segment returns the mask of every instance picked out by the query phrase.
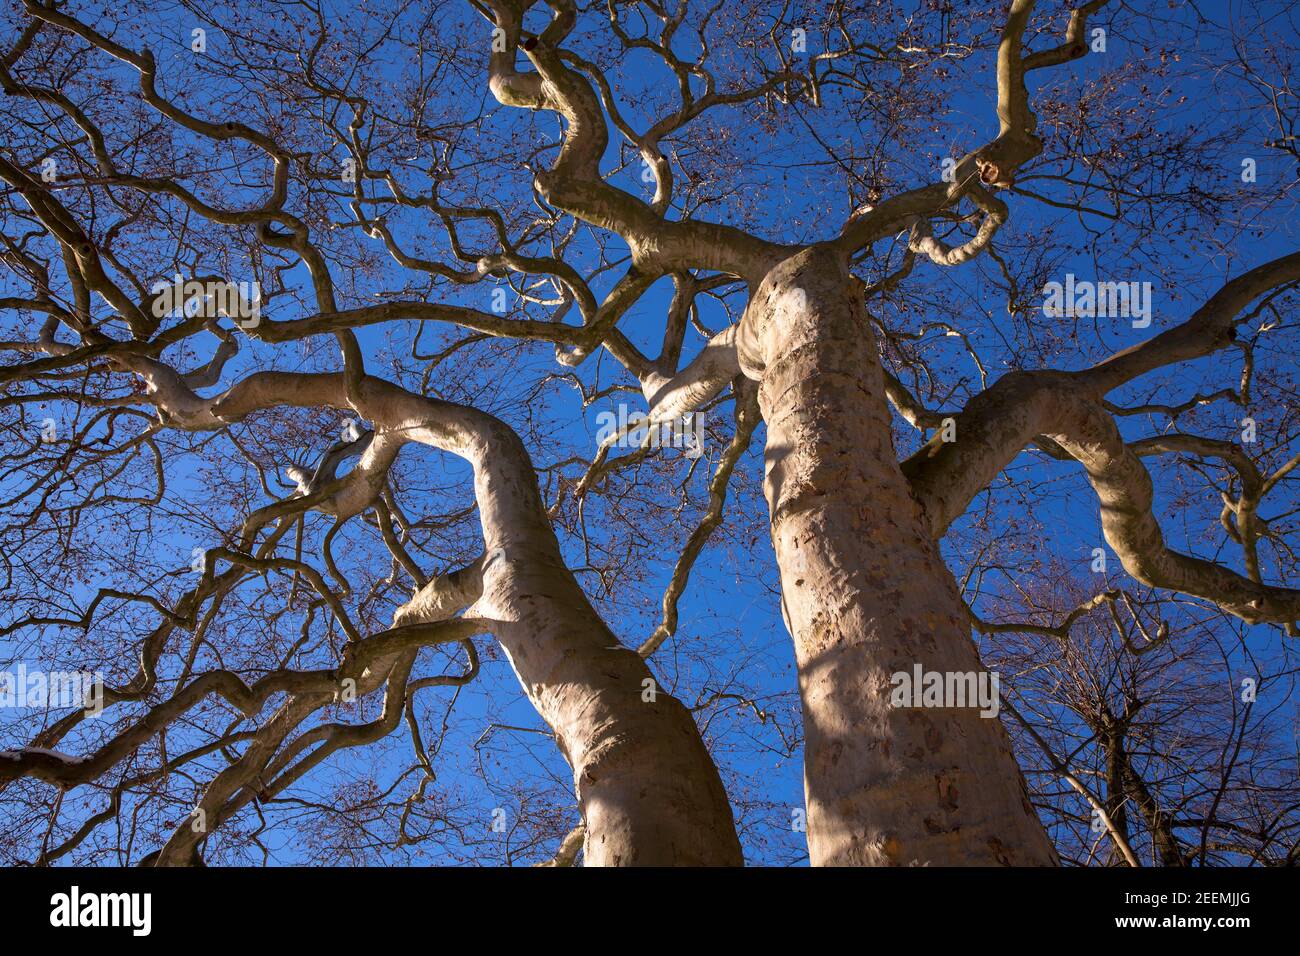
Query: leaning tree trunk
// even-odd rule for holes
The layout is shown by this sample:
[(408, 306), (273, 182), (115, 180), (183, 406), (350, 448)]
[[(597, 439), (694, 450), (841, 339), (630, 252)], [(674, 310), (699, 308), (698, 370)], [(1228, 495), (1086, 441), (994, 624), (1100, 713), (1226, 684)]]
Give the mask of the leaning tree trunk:
[(1001, 721), (979, 716), (979, 708), (891, 707), (891, 676), (897, 672), (982, 672), (957, 586), (929, 535), (895, 455), (876, 340), (867, 321), (859, 283), (849, 275), (846, 263), (825, 248), (812, 247), (773, 268), (756, 291), (742, 326), (738, 345), (742, 369), (760, 382), (760, 403), (767, 426), (765, 487), (788, 627), (794, 639), (805, 730), (805, 781), (809, 854), (813, 865), (1053, 865), (1057, 857), (1032, 807)]
[(592, 609), (566, 566), (537, 552), (514, 555), (497, 570), (488, 565), (480, 608), (505, 610), (512, 620), (495, 630), (534, 706), (554, 731), (558, 745), (574, 771), (574, 785), (585, 828), (584, 861), (587, 866), (701, 866), (742, 865), (743, 859), (726, 792), (693, 718), (684, 705), (658, 684), (638, 653), (621, 645)]
[[(488, 618), (528, 698), (554, 733), (559, 748), (573, 770), (575, 792), (585, 828), (584, 863), (590, 866), (741, 866), (743, 859), (725, 789), (693, 718), (685, 706), (657, 684), (643, 658), (619, 642), (592, 607), (566, 564), (538, 491), (534, 468), (523, 444), (511, 429), (487, 414), (389, 390), (387, 407), (370, 409), (371, 416), (401, 434), (460, 454), (472, 463), (486, 553), (481, 563), (462, 572), (463, 580), (435, 579), (397, 613), (395, 625), (445, 619), (450, 609), (474, 601), (467, 615)], [(433, 409), (444, 418), (443, 427), (428, 426)]]

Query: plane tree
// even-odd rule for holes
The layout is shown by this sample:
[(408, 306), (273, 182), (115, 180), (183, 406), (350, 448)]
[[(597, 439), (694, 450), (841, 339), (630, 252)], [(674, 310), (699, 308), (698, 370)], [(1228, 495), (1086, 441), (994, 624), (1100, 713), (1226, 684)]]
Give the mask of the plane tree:
[[(107, 671), (103, 717), (36, 715), (0, 770), (31, 826), (48, 819), (37, 860), (73, 853), (142, 798), (158, 812), (156, 845), (117, 850), (132, 862), (194, 864), (223, 825), (255, 843), (265, 808), (290, 799), (334, 754), (384, 741), (406, 721), (419, 787), (389, 839), (401, 847), (419, 826), (454, 828), (455, 807), (427, 808), (437, 780), (414, 704), (419, 691), (475, 683), (482, 647), (499, 648), (569, 769), (579, 826), (550, 822), (556, 862), (736, 865), (742, 848), (704, 714), (727, 701), (772, 727), (749, 677), (724, 673), (688, 701), (649, 663), (675, 642), (693, 571), (722, 534), (774, 568), (802, 723), (807, 854), (814, 865), (1054, 864), (1059, 861), (1001, 722), (967, 706), (895, 707), (891, 674), (985, 672), (973, 631), (1010, 641), (1062, 624), (984, 619), (976, 606), (1017, 521), (1037, 521), (1038, 484), (1079, 476), (1070, 506), (1100, 526), (1082, 562), (1111, 560), (1138, 585), (1202, 603), (1280, 642), (1300, 615), (1286, 539), (1294, 438), (1292, 322), (1300, 260), (1268, 226), (1293, 205), (1290, 63), (1293, 18), (1261, 3), (1254, 34), (1189, 11), (1138, 11), (1109, 4), (685, 4), (498, 1), (346, 11), (312, 3), (136, 9), (117, 19), (89, 5), (27, 2), (9, 11), (0, 74), (8, 132), (0, 160), (4, 184), (7, 636)], [(675, 542), (655, 628), (635, 642), (615, 635), (616, 598), (644, 589), (666, 542)], [(1167, 528), (1153, 475), (1169, 464), (1169, 485), (1199, 477), (1188, 513), (1215, 508), (1209, 531)], [(591, 438), (584, 415), (617, 399), (642, 418)], [(1218, 84), (1243, 108), (1205, 117), (1183, 91)], [(1097, 294), (1047, 308), (1041, 290), (1070, 273)], [(206, 529), (204, 542), (175, 563), (178, 525)], [(759, 474), (767, 517), (734, 500)], [(1113, 587), (1083, 599), (1088, 613), (1121, 600)]]

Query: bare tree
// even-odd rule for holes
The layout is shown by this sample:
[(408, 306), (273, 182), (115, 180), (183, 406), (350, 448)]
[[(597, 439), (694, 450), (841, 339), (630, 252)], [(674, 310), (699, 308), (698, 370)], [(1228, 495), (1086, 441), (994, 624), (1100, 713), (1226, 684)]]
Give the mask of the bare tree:
[(982, 629), (999, 636), (1021, 627), (1025, 643), (1015, 646), (1003, 641), (990, 650), (991, 662), (1016, 689), (1009, 699), (1013, 733), (1027, 759), (1031, 790), (1062, 855), (1077, 864), (1184, 866), (1214, 864), (1291, 865), (1297, 848), (1296, 827), (1300, 827), (1289, 744), (1294, 668), (1285, 655), (1255, 649), (1244, 630), (1222, 614), (1207, 616), (1178, 602), (1116, 588), (1091, 596), (1089, 583), (1057, 567), (1055, 582), (1005, 608), (1007, 623), (982, 623)]
[[(561, 863), (738, 865), (751, 823), (775, 809), (719, 771), (728, 726), (744, 726), (783, 760), (803, 748), (808, 860), (833, 865), (1093, 863), (1070, 807), (1025, 780), (1002, 721), (965, 702), (899, 705), (898, 674), (989, 676), (971, 629), (998, 640), (984, 652), (1007, 672), (1018, 747), (1036, 779), (1070, 780), (1098, 809), (1118, 859), (1201, 864), (1242, 852), (1258, 863), (1294, 860), (1293, 769), (1265, 727), (1220, 695), (1231, 738), (1160, 741), (1220, 668), (1211, 635), (1294, 635), (1300, 607), (1286, 535), (1294, 507), (1294, 322), (1300, 253), (1252, 255), (1249, 237), (1294, 209), (1294, 174), (1255, 176), (1264, 153), (1292, 157), (1294, 13), (1259, 4), (1252, 34), (1191, 9), (1172, 14), (1111, 5), (859, 4), (476, 2), (339, 14), (310, 2), (135, 9), (122, 21), (70, 4), (25, 0), (3, 45), (5, 346), (5, 635), (60, 666), (110, 673), (100, 717), (25, 713), (0, 769), (23, 855), (40, 863), (93, 847), (121, 862), (202, 863), (219, 829), (265, 852), (266, 809), (305, 814), (313, 840), (356, 859), (431, 840), (481, 859), (469, 812), (439, 784), (417, 691), (446, 687), (442, 725), (483, 672), (478, 649), (498, 647), (573, 777), (510, 782), (521, 828), (501, 862), (552, 854)], [(760, 663), (677, 633), (700, 556), (726, 544), (773, 571), (793, 655), (802, 731)], [(1138, 640), (1147, 613), (1121, 588), (1076, 586), (1072, 609), (1012, 567), (1018, 540), (1036, 535), (1032, 572), (1060, 579), (1043, 491), (1063, 474), (1083, 476), (1069, 499), (1101, 519), (1087, 562), (1114, 556), (1134, 587), (1217, 614)], [(361, 772), (321, 796), (326, 766), (406, 725), (407, 769), (391, 787)], [(1195, 120), (1177, 90), (1217, 83), (1247, 108)], [(624, 643), (607, 622), (635, 620), (653, 581), (664, 589), (645, 637)], [(604, 423), (592, 452), (584, 411), (625, 395), (639, 415)], [(1152, 474), (1166, 466), (1183, 516), (1174, 544)], [(753, 438), (761, 438), (766, 520), (753, 510)], [(474, 717), (490, 734), (527, 734), (504, 709)], [(1151, 286), (1198, 296), (1190, 307), (1152, 306)], [(1253, 797), (1240, 778), (1254, 753), (1270, 779)], [(1080, 299), (1071, 269), (1088, 259), (1096, 279)], [(1083, 780), (1078, 735), (1105, 787)], [(1037, 716), (1050, 704), (1073, 721), (1047, 728)], [(736, 624), (741, 648), (767, 646)]]

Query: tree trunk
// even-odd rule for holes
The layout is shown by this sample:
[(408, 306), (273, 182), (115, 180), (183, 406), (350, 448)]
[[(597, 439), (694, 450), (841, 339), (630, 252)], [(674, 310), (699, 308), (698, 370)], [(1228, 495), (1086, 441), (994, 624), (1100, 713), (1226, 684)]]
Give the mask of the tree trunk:
[(433, 580), (397, 613), (396, 625), (441, 619), (469, 593), (476, 602), (466, 615), (488, 618), (528, 698), (552, 730), (561, 751), (573, 770), (575, 791), (585, 828), (584, 863), (590, 866), (741, 866), (743, 859), (726, 792), (690, 712), (656, 683), (644, 659), (620, 643), (594, 610), (565, 563), (537, 487), (534, 467), (518, 435), (498, 420), (471, 409), (457, 409), (444, 433), (414, 423), (429, 421), (432, 408), (450, 420), (452, 406), (408, 395), (391, 395), (386, 422), (413, 439), (453, 450), (472, 463), (486, 553), (480, 565), (465, 571), (466, 580)]
[(531, 702), (554, 731), (559, 748), (573, 769), (575, 790), (585, 827), (584, 863), (589, 866), (741, 866), (743, 859), (725, 789), (689, 710), (658, 684), (638, 653), (621, 645), (590, 606), (567, 568), (540, 554), (513, 556), (499, 568), (485, 567), (484, 596), (479, 605), (486, 615), (507, 614), (509, 622), (495, 629)]
[(805, 729), (805, 781), (809, 854), (813, 865), (1056, 865), (1056, 854), (1030, 804), (1001, 720), (981, 716), (979, 707), (892, 707), (891, 676), (900, 672), (979, 673), (982, 669), (956, 583), (941, 558), (897, 462), (877, 345), (865, 313), (861, 288), (842, 259), (823, 247), (812, 247), (780, 264), (760, 283), (742, 323), (737, 345), (743, 370), (760, 382), (760, 403), (767, 427), (765, 488), (782, 587), (784, 616), (794, 640)]

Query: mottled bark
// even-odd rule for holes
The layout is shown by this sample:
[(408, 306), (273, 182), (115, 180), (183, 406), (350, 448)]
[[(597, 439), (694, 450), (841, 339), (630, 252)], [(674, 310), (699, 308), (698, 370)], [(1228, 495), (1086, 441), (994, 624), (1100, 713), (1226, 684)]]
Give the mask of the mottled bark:
[[(415, 441), (460, 456), (472, 465), (485, 549), (484, 556), (466, 569), (428, 581), (394, 616), (392, 654), (375, 645), (383, 636), (363, 639), (337, 672), (282, 673), (249, 689), (232, 677), (214, 686), (254, 715), (277, 689), (300, 693), (277, 711), (254, 746), (211, 784), (201, 806), (213, 827), (230, 811), (226, 804), (268, 762), (300, 721), (332, 698), (338, 677), (356, 677), (358, 694), (369, 693), (388, 681), (384, 720), (339, 731), (387, 734), (401, 715), (407, 676), (421, 642), (400, 639), (417, 625), (445, 622), (466, 607), (464, 627), (449, 632), (448, 640), (489, 629), (505, 650), (524, 691), (550, 729), (574, 773), (574, 787), (584, 825), (586, 865), (742, 865), (743, 858), (725, 789), (689, 710), (658, 684), (638, 652), (621, 644), (592, 607), (565, 563), (539, 493), (532, 461), (517, 434), (497, 418), (473, 408), (427, 398), (376, 378), (362, 378), (349, 404), (343, 374), (306, 375), (268, 372), (252, 374), (215, 399), (199, 399), (176, 378), (158, 374), (156, 391), (175, 426), (200, 430), (240, 419), (260, 408), (278, 405), (350, 408), (375, 425), (354, 468), (331, 496), (327, 510), (339, 518), (358, 514), (377, 500), (390, 467), (404, 444)], [(26, 773), (70, 783), (92, 779), (152, 732), (166, 710), (157, 711), (91, 760), (73, 764), (33, 752), (0, 762), (0, 783)], [(156, 860), (160, 865), (188, 862), (201, 835), (182, 825)], [(176, 698), (178, 713), (210, 690), (201, 679)], [(291, 761), (282, 754), (271, 767), (282, 773)], [(314, 731), (298, 739), (315, 742)]]
[(622, 646), (591, 608), (569, 571), (557, 561), (558, 547), (553, 554), (519, 554), (485, 567), (484, 595), (475, 609), (503, 621), (494, 628), (531, 702), (555, 733), (556, 741), (573, 770), (575, 791), (585, 826), (584, 861), (586, 865), (740, 865), (743, 861), (726, 793), (692, 717), (683, 704), (656, 683), (646, 663), (634, 650)]
[[(623, 647), (598, 617), (560, 558), (555, 538), (545, 530), (540, 547), (493, 548), (478, 568), (467, 569), (465, 585), (481, 592), (469, 615), (493, 618), (493, 632), (504, 649), (527, 696), (554, 733), (559, 748), (573, 769), (575, 790), (585, 829), (584, 861), (587, 866), (664, 865), (740, 865), (743, 861), (726, 794), (689, 711), (656, 683), (644, 661), (631, 649)], [(439, 603), (429, 585), (395, 618), (398, 625), (437, 617)]]
[[(466, 616), (491, 618), (493, 633), (505, 650), (527, 696), (554, 733), (559, 748), (573, 769), (575, 791), (585, 827), (584, 862), (588, 865), (741, 865), (743, 858), (725, 790), (689, 711), (657, 682), (639, 654), (621, 644), (597, 614), (565, 564), (536, 485), (535, 472), (525, 447), (512, 430), (484, 412), (436, 403), (385, 385), (374, 385), (362, 405), (367, 415), (412, 438), (451, 449), (472, 463), (485, 543), (485, 558), (455, 583), (458, 589), (480, 594)], [(397, 625), (438, 618), (444, 607), (433, 581), (394, 618)]]
[(943, 562), (897, 462), (877, 347), (865, 316), (859, 290), (840, 255), (816, 246), (777, 266), (759, 286), (742, 324), (738, 346), (743, 371), (760, 382), (760, 404), (767, 423), (766, 488), (787, 624), (794, 639), (806, 736), (805, 777), (810, 862), (831, 865), (1055, 864), (1056, 856), (1027, 798), (1024, 782), (999, 719), (980, 716), (978, 708), (915, 708), (891, 706), (891, 675), (921, 666), (928, 672), (982, 672), (956, 583)]

